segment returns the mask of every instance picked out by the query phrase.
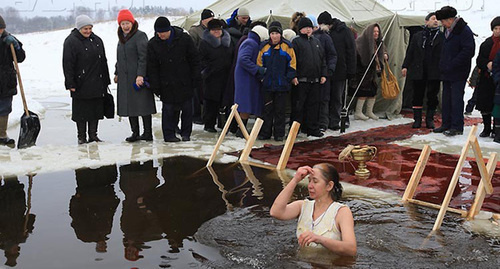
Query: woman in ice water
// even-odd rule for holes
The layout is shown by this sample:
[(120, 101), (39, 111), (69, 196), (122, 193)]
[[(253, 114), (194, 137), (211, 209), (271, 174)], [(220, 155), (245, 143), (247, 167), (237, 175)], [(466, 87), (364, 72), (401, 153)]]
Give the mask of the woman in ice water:
[[(299, 168), (290, 182), (281, 192), (273, 203), (270, 213), (272, 217), (282, 220), (288, 220), (298, 218), (297, 235), (299, 244), (301, 248), (325, 248), (338, 255), (356, 255), (357, 250), (354, 229), (354, 222), (352, 213), (346, 205), (337, 202), (341, 196), (342, 192), (342, 187), (339, 181), (339, 176), (332, 164), (322, 163), (316, 165), (312, 168), (308, 166), (304, 166)], [(309, 180), (308, 187), (309, 195), (308, 199), (293, 202), (288, 204), (296, 185), (309, 174)]]

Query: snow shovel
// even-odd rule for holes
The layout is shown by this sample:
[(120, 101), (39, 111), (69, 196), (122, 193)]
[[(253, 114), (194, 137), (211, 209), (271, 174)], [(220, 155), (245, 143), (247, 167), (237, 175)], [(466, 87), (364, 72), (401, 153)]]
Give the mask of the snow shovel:
[(25, 96), (21, 77), (18, 65), (16, 53), (12, 43), (10, 46), (19, 84), (20, 91), (23, 103), (24, 109), (24, 113), (21, 117), (20, 122), (20, 132), (18, 142), (18, 149), (30, 147), (35, 145), (37, 138), (41, 128), (40, 121), (38, 115), (28, 110), (27, 104)]
[(346, 129), (346, 122), (348, 118), (347, 98), (348, 92), (348, 80), (346, 80), (345, 84), (344, 103), (343, 107), (340, 114), (340, 132), (341, 134), (345, 133)]

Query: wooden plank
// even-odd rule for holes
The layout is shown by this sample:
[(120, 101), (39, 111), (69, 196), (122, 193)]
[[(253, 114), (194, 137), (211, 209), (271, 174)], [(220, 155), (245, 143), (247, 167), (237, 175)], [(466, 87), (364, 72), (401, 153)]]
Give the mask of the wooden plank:
[[(441, 209), (441, 205), (439, 205), (423, 201), (410, 198), (407, 201), (407, 202), (418, 205), (436, 209)], [(463, 217), (467, 216), (467, 212), (468, 211), (459, 209), (451, 208), (449, 208), (448, 206), (447, 211), (461, 215)]]
[(262, 189), (260, 181), (256, 178), (251, 167), (248, 163), (244, 162), (239, 163), (242, 167), (248, 180), (252, 183), (253, 189), (252, 194), (253, 196), (258, 198), (259, 199), (263, 199), (264, 195)]
[(281, 170), (285, 169), (292, 151), (300, 126), (300, 123), (294, 121), (290, 130), (284, 147), (278, 163), (276, 169)]
[(263, 120), (259, 118), (257, 118), (251, 132), (249, 139), (248, 139), (239, 159), (240, 162), (244, 162), (247, 161), (253, 146), (262, 126), (263, 122)]
[(216, 144), (207, 164), (206, 167), (211, 167), (214, 161), (220, 147), (228, 131), (233, 118), (237, 113), (238, 115), (237, 109), (238, 105), (234, 104), (231, 109), (231, 112), (221, 133)]
[(450, 182), (449, 186), (437, 217), (435, 223), (433, 227), (433, 231), (436, 231), (440, 229), (445, 214), (447, 210), (452, 197), (452, 195), (456, 186), (467, 156), (470, 146), (470, 142), (475, 135), (477, 131), (477, 126), (473, 126), (464, 146), (461, 153), (460, 157), (453, 175)]
[(409, 181), (406, 189), (404, 194), (402, 198), (403, 203), (404, 202), (411, 198), (413, 198), (417, 187), (419, 183), (426, 165), (427, 165), (428, 160), (431, 152), (431, 148), (429, 145), (425, 145), (421, 153), (413, 172)]
[(236, 110), (235, 117), (235, 118), (242, 133), (245, 139), (248, 141), (249, 137), (248, 131), (247, 130), (238, 112)]
[[(483, 204), (486, 195), (486, 191), (482, 179), (479, 184), (476, 192), (474, 201), (470, 209), (469, 210), (467, 217), (468, 220), (474, 219), (474, 218), (479, 212)], [(488, 161), (487, 167), (486, 167), (488, 175), (488, 181), (492, 182), (491, 181), (491, 179), (495, 170), (498, 156), (497, 153), (492, 153)]]
[(262, 163), (255, 162), (246, 160), (247, 161), (239, 162), (241, 163), (245, 163), (249, 165), (262, 168), (271, 170), (275, 170), (277, 168), (274, 165)]
[(493, 192), (493, 187), (491, 181), (491, 177), (488, 173), (484, 160), (481, 149), (478, 142), (477, 137), (474, 137), (472, 142), (471, 140), (471, 145), (474, 153), (481, 177), (481, 183), (483, 183), (485, 189), (487, 194), (492, 194)]
[(207, 166), (207, 169), (212, 177), (212, 178), (214, 182), (218, 187), (218, 188), (221, 193), (221, 197), (225, 203), (226, 205), (227, 210), (231, 211), (233, 210), (233, 206), (232, 205), (227, 198), (228, 191), (226, 190), (224, 185), (219, 181), (218, 176), (212, 166)]

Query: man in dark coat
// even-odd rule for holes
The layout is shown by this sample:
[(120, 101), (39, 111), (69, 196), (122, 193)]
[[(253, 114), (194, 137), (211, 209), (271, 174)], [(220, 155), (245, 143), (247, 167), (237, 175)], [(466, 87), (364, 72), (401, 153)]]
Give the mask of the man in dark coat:
[(235, 10), (234, 10), (230, 18), (226, 20), (227, 26), (227, 30), (232, 38), (233, 45), (236, 45), (241, 37), (251, 28), (250, 26), (252, 22), (250, 18), (250, 14), (247, 8), (241, 7)]
[(0, 16), (0, 145), (7, 145), (10, 147), (14, 147), (15, 141), (7, 136), (7, 131), (8, 117), (12, 110), (12, 104), (13, 96), (17, 94), (17, 82), (16, 71), (14, 68), (13, 59), (10, 46), (12, 44), (15, 49), (17, 61), (20, 62), (24, 61), (25, 57), (25, 52), (22, 47), (22, 43), (20, 42), (12, 35), (5, 30), (6, 26), (4, 19)]
[(302, 131), (307, 133), (308, 136), (322, 137), (324, 133), (320, 132), (319, 121), (320, 85), (326, 83), (327, 71), (326, 63), (324, 55), (324, 51), (320, 42), (317, 38), (312, 35), (313, 27), (312, 21), (308, 18), (303, 18), (299, 20), (298, 28), (300, 34), (291, 42), (296, 55), (297, 65), (297, 75), (298, 83), (292, 91), (292, 121), (297, 121), (301, 123)]
[(441, 79), (443, 82), (442, 107), (442, 126), (433, 130), (437, 133), (443, 133), (448, 136), (460, 135), (463, 133), (464, 119), (463, 113), (464, 109), (464, 102), (463, 98), (466, 81), (470, 72), (471, 66), (471, 60), (474, 55), (475, 47), (473, 33), (467, 24), (461, 17), (457, 17), (457, 13), (456, 9), (450, 6), (446, 6), (435, 12), (437, 19), (441, 21), (442, 25), (446, 28), (445, 33), (445, 37), (440, 62)]
[(438, 95), (440, 88), (440, 75), (439, 64), (443, 42), (444, 35), (439, 29), (435, 13), (431, 12), (425, 17), (425, 26), (423, 31), (416, 33), (407, 49), (405, 58), (402, 67), (402, 75), (413, 83), (413, 105), (414, 121), (413, 128), (421, 128), (423, 102), (424, 96), (427, 95), (426, 127), (430, 129), (434, 129), (434, 113), (438, 104)]
[(351, 30), (347, 27), (345, 23), (336, 18), (332, 18), (330, 14), (325, 11), (318, 16), (318, 23), (323, 22), (331, 25), (330, 32), (329, 32), (337, 53), (337, 60), (334, 72), (331, 81), (330, 100), (329, 129), (336, 130), (340, 130), (340, 115), (343, 104), (343, 96), (345, 95), (346, 79), (350, 79), (354, 78), (356, 71), (356, 50), (354, 36)]
[[(201, 14), (201, 19), (199, 24), (191, 26), (188, 32), (193, 40), (197, 49), (198, 49), (202, 39), (203, 33), (207, 28), (209, 22), (214, 19), (214, 13), (208, 9), (204, 9)], [(198, 89), (194, 91), (193, 102), (193, 123), (198, 124), (203, 124), (202, 117), (201, 112), (202, 114), (202, 102), (203, 94), (202, 85), (198, 85)]]
[(162, 111), (162, 129), (165, 142), (177, 142), (181, 140), (174, 133), (181, 115), (181, 126), (180, 133), (183, 141), (189, 141), (192, 130), (192, 102), (194, 85), (198, 85), (200, 78), (200, 64), (197, 50), (191, 37), (180, 28), (175, 26), (171, 26), (169, 20), (165, 17), (159, 17), (156, 21), (154, 26), (155, 30), (155, 35), (148, 43), (148, 54), (147, 73), (150, 80), (150, 86), (156, 94), (158, 94), (163, 104)]

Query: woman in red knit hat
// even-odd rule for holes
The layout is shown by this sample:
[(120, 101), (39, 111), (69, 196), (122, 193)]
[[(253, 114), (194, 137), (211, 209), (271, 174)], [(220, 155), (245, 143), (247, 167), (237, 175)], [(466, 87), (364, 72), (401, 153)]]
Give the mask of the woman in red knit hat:
[[(138, 29), (138, 24), (129, 10), (124, 9), (119, 12), (117, 20), (119, 25), (118, 30), (118, 36), (119, 40), (117, 48), (117, 59), (114, 82), (118, 84), (117, 97), (117, 115), (129, 117), (132, 135), (126, 138), (126, 141), (133, 142), (140, 140), (153, 141), (152, 128), (152, 114), (156, 114), (156, 110), (153, 92), (147, 87), (148, 83), (146, 77), (147, 47), (148, 39), (146, 34)], [(141, 116), (143, 121), (144, 131), (141, 136), (139, 132), (139, 116)]]

